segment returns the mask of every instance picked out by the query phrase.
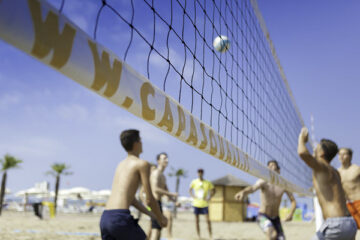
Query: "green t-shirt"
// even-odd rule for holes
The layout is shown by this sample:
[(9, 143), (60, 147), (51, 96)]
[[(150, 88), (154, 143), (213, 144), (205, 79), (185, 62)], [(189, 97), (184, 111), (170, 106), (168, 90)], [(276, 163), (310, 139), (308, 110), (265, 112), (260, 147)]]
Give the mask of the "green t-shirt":
[(192, 181), (190, 185), (190, 188), (194, 190), (196, 198), (193, 201), (193, 206), (196, 207), (201, 208), (208, 207), (208, 198), (209, 190), (213, 189), (214, 188), (213, 184), (209, 181), (205, 180), (201, 181), (200, 179), (196, 179)]

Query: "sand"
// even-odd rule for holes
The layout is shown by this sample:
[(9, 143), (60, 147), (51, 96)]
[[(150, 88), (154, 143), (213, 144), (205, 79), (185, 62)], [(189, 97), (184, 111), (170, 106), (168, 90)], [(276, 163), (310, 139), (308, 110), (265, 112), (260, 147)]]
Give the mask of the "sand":
[[(75, 239), (84, 240), (100, 240), (98, 227), (100, 216), (99, 214), (60, 214), (54, 219), (39, 220), (29, 212), (25, 213), (4, 211), (0, 219), (0, 240), (52, 240)], [(239, 240), (266, 239), (259, 228), (256, 223), (239, 223), (213, 222), (214, 239), (231, 240)], [(174, 222), (173, 227), (173, 239), (196, 239), (196, 233), (192, 213), (180, 213)], [(292, 240), (299, 240), (310, 239), (315, 231), (314, 223), (302, 222), (289, 222), (283, 224), (283, 226), (287, 239)], [(201, 228), (203, 239), (209, 239), (204, 219), (201, 219)], [(146, 218), (141, 218), (140, 225), (147, 231), (150, 221)], [(164, 230), (162, 237), (167, 239), (167, 234)], [(360, 233), (358, 233), (357, 240), (360, 240)]]

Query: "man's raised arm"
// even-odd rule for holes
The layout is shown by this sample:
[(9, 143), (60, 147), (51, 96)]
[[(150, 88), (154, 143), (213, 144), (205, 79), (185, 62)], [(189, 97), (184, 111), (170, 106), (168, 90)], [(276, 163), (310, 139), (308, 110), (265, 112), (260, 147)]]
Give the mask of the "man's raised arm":
[(299, 135), (298, 142), (298, 154), (303, 161), (311, 168), (314, 170), (318, 170), (321, 169), (322, 164), (309, 152), (306, 146), (306, 144), (308, 141), (308, 129), (305, 127), (303, 127)]

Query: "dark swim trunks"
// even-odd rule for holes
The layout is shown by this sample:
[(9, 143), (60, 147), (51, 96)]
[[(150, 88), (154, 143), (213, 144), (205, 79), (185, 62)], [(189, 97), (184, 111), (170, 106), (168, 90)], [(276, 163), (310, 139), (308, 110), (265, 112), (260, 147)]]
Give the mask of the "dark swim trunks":
[(208, 207), (199, 208), (197, 207), (193, 207), (194, 209), (194, 214), (197, 215), (202, 215), (200, 214), (207, 215), (208, 213)]
[(105, 210), (101, 216), (100, 225), (101, 234), (102, 240), (145, 240), (146, 236), (144, 232), (138, 224), (137, 220), (134, 219), (130, 213), (130, 211), (126, 209), (116, 209), (114, 210)]
[[(153, 229), (157, 229), (161, 230), (162, 227), (161, 227), (157, 221), (158, 220), (152, 219), (151, 218), (152, 228)], [(157, 201), (159, 205), (161, 213), (163, 212), (162, 208), (162, 204), (161, 201)]]
[(277, 234), (277, 240), (284, 240), (285, 238), (284, 233), (282, 228), (280, 219), (278, 216), (273, 218), (270, 217), (265, 214), (261, 213), (259, 213), (257, 219), (257, 221), (260, 227), (263, 231), (263, 232), (267, 232), (268, 228), (272, 227), (276, 230)]

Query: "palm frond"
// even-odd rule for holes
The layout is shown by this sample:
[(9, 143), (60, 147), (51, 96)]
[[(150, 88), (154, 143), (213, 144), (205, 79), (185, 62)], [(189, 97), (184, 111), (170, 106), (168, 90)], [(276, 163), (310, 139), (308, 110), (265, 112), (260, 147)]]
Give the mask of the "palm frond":
[(55, 174), (57, 173), (51, 170), (50, 170), (46, 172), (45, 171), (45, 175), (50, 175), (54, 177), (56, 177), (57, 174)]
[(187, 171), (181, 168), (177, 169), (176, 169), (172, 167), (171, 166), (171, 171), (168, 175), (168, 176), (173, 177), (182, 177), (186, 178), (187, 176)]
[(71, 172), (66, 170), (70, 169), (70, 165), (68, 165), (64, 163), (55, 163), (51, 165), (51, 171), (49, 171), (46, 173), (54, 176), (61, 175), (69, 175), (74, 174)]
[(4, 157), (0, 162), (1, 162), (2, 170), (5, 171), (12, 168), (18, 168), (20, 163), (24, 162), (23, 161), (19, 159), (18, 159), (13, 156), (9, 154), (6, 154)]

